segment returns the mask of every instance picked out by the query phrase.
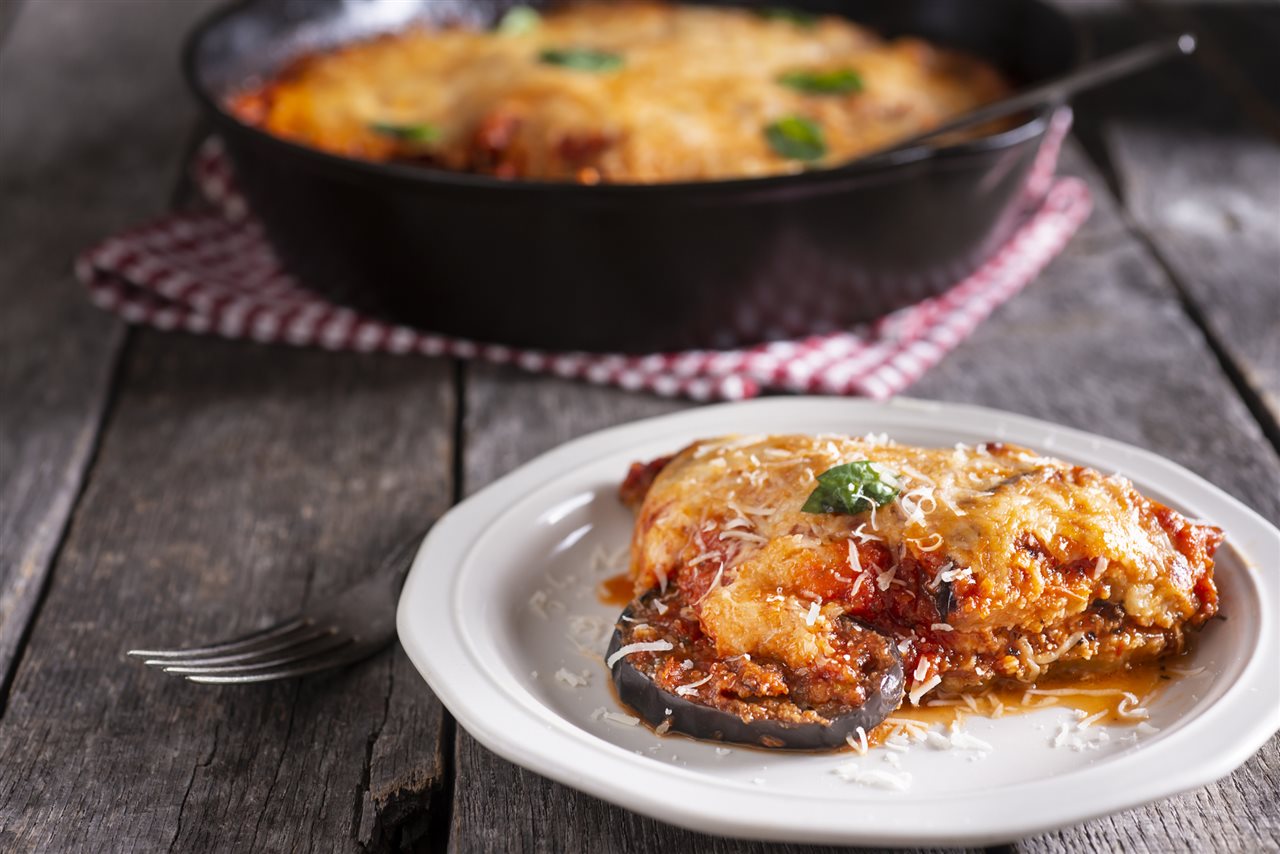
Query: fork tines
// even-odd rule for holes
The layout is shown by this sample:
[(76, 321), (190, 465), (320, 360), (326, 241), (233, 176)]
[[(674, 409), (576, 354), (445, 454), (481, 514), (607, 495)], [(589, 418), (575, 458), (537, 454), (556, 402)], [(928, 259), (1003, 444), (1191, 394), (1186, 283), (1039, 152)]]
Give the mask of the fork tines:
[(240, 683), (269, 681), (303, 675), (332, 667), (350, 660), (355, 638), (328, 625), (321, 626), (308, 618), (300, 617), (279, 623), (266, 629), (224, 642), (207, 646), (167, 650), (131, 650), (126, 654), (144, 659), (144, 663), (195, 682), (210, 683)]

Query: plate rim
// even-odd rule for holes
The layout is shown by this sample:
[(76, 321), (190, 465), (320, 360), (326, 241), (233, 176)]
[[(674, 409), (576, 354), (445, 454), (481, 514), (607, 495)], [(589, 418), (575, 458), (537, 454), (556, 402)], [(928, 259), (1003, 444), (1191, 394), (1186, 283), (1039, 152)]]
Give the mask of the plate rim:
[[(1280, 687), (1264, 679), (1265, 659), (1280, 660), (1280, 634), (1272, 630), (1277, 616), (1266, 604), (1280, 596), (1275, 566), (1267, 566), (1255, 553), (1272, 540), (1280, 553), (1280, 531), (1254, 510), (1190, 470), (1162, 456), (1127, 443), (1027, 416), (979, 406), (904, 398), (880, 401), (815, 397), (777, 397), (699, 407), (617, 425), (577, 437), (548, 450), (477, 491), (439, 518), (420, 546), (397, 607), (397, 629), (408, 657), (458, 722), (487, 749), (534, 772), (633, 811), (693, 830), (731, 837), (802, 842), (886, 845), (953, 843), (994, 844), (1142, 805), (1214, 782), (1238, 768), (1280, 728)], [(900, 820), (903, 807), (965, 802), (955, 795), (897, 796), (892, 800), (844, 798), (849, 805), (873, 810), (866, 828), (837, 820), (798, 825), (785, 808), (785, 793), (728, 781), (708, 781), (705, 775), (659, 765), (584, 731), (547, 709), (563, 726), (552, 726), (513, 702), (502, 685), (488, 678), (449, 679), (450, 667), (473, 657), (456, 600), (461, 578), (449, 568), (443, 591), (428, 565), (462, 566), (475, 541), (510, 508), (578, 468), (637, 443), (684, 431), (690, 438), (710, 432), (696, 426), (731, 412), (747, 423), (735, 432), (751, 432), (751, 417), (874, 419), (878, 415), (910, 420), (947, 416), (984, 422), (992, 433), (1033, 432), (1056, 439), (1043, 451), (1056, 453), (1058, 436), (1069, 444), (1084, 443), (1091, 451), (1133, 459), (1145, 470), (1134, 481), (1166, 481), (1159, 489), (1187, 490), (1227, 511), (1213, 519), (1227, 530), (1249, 528), (1262, 537), (1251, 549), (1231, 543), (1242, 563), (1253, 570), (1244, 581), (1263, 595), (1258, 604), (1260, 641), (1240, 666), (1241, 677), (1188, 722), (1139, 750), (1054, 778), (1041, 779), (1018, 787), (1024, 797), (1081, 781), (1072, 779), (1096, 770), (1126, 771), (1137, 783), (1123, 790), (1079, 799), (1046, 797), (1041, 810), (1013, 810), (982, 822), (944, 827)], [(1226, 745), (1213, 738), (1213, 749), (1169, 768), (1168, 758), (1183, 744), (1207, 741), (1194, 735), (1224, 717), (1232, 718), (1233, 741)], [(1243, 694), (1261, 692), (1260, 714), (1243, 714)], [(918, 420), (917, 425), (944, 431), (965, 427)], [(1165, 759), (1163, 773), (1151, 774), (1141, 767)], [(546, 746), (531, 746), (529, 735), (551, 740)], [(662, 784), (648, 790), (636, 788), (647, 782)], [(587, 759), (609, 766), (612, 772), (593, 766)], [(476, 708), (484, 700), (501, 705)]]

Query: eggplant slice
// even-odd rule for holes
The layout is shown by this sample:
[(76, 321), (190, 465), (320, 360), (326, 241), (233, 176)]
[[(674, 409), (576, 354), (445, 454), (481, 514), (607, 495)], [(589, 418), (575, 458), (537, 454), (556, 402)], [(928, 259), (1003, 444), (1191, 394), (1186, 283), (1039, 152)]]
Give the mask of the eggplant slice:
[[(800, 708), (802, 720), (787, 720), (771, 713), (771, 703), (739, 695), (719, 708), (697, 700), (697, 692), (687, 691), (694, 699), (662, 688), (657, 677), (662, 668), (680, 666), (698, 642), (677, 630), (669, 635), (687, 639), (670, 650), (636, 652), (618, 657), (610, 669), (619, 699), (659, 732), (676, 732), (699, 739), (789, 750), (830, 750), (844, 747), (860, 728), (867, 734), (898, 707), (905, 691), (902, 658), (893, 639), (849, 617), (841, 620), (840, 631), (869, 653), (863, 657), (868, 668), (860, 672), (862, 703), (856, 706), (825, 704), (821, 710)], [(652, 607), (656, 597), (652, 593), (631, 603), (618, 619), (605, 658), (610, 661), (622, 647), (648, 639), (635, 637), (638, 627), (649, 633), (659, 612)], [(676, 617), (680, 605), (674, 603), (661, 613), (675, 618), (666, 621), (668, 629), (681, 620), (696, 624), (688, 610), (683, 617)]]

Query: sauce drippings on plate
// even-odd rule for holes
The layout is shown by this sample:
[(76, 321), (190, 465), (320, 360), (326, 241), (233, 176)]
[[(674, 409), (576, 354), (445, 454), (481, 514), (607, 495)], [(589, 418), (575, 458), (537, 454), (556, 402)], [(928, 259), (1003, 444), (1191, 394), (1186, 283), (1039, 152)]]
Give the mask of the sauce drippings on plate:
[(597, 598), (605, 605), (624, 607), (630, 602), (634, 593), (634, 583), (627, 571), (604, 579), (597, 588)]
[[(1050, 708), (1070, 709), (1095, 724), (1135, 725), (1147, 719), (1145, 710), (1167, 685), (1186, 675), (1192, 667), (1190, 652), (1173, 658), (1143, 663), (1124, 671), (1094, 675), (1086, 678), (1054, 677), (1028, 684), (991, 686), (979, 692), (951, 695), (932, 695), (917, 707), (904, 702), (886, 721), (868, 734), (868, 745), (876, 747), (899, 732), (908, 732), (914, 727), (959, 724), (969, 716), (992, 718), (1024, 714)], [(604, 579), (597, 587), (597, 597), (603, 604), (621, 607), (630, 602), (634, 589), (629, 573), (623, 572)]]

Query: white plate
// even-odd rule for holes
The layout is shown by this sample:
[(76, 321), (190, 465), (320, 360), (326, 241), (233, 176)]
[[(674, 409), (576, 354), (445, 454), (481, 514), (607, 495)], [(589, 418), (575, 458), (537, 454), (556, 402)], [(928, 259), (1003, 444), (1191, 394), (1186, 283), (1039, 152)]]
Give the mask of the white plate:
[[(1012, 414), (966, 406), (905, 400), (884, 403), (816, 398), (779, 398), (696, 409), (595, 433), (549, 452), (477, 493), (443, 517), (426, 538), (405, 585), (398, 611), (398, 634), (411, 659), (462, 726), (489, 749), (531, 770), (634, 811), (699, 831), (760, 839), (871, 845), (990, 844), (1048, 830), (1202, 786), (1233, 771), (1280, 728), (1280, 626), (1280, 532), (1239, 502), (1176, 464), (1130, 446)], [(1070, 710), (1052, 709), (997, 719), (969, 717), (966, 731), (994, 745), (990, 754), (914, 746), (893, 769), (881, 748), (862, 758), (843, 754), (788, 754), (717, 746), (612, 722), (597, 711), (625, 712), (611, 695), (603, 662), (581, 655), (567, 636), (571, 614), (609, 627), (619, 609), (598, 602), (594, 585), (611, 571), (592, 564), (602, 548), (615, 553), (628, 542), (632, 517), (616, 500), (616, 487), (630, 463), (675, 451), (694, 438), (730, 433), (884, 432), (901, 443), (941, 446), (1000, 438), (1131, 478), (1143, 492), (1191, 516), (1211, 520), (1227, 531), (1216, 569), (1225, 621), (1213, 621), (1201, 635), (1195, 661), (1204, 671), (1169, 684), (1149, 708), (1156, 732), (1136, 737), (1131, 728), (1107, 728), (1108, 742), (1083, 751), (1049, 745)], [(832, 770), (855, 759), (861, 768), (913, 774), (908, 791), (890, 791), (845, 781)], [(554, 677), (560, 668), (589, 677), (589, 685), (572, 687)], [(540, 590), (548, 596), (545, 619), (529, 602)]]

